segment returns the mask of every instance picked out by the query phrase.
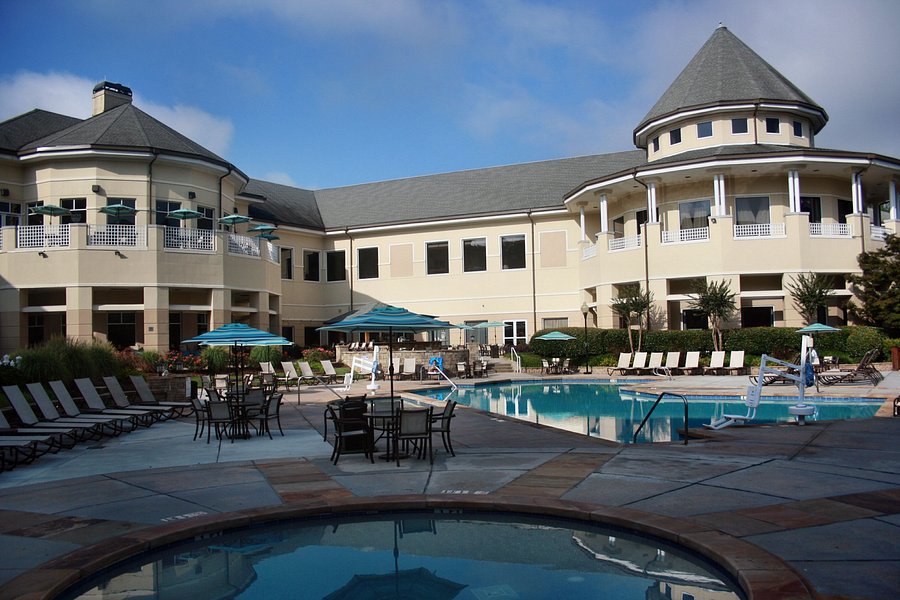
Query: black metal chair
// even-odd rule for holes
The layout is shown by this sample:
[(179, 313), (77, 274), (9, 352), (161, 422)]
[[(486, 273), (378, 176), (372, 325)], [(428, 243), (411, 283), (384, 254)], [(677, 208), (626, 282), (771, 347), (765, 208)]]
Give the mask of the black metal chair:
[[(221, 439), (221, 435), (228, 435), (232, 433), (233, 423), (232, 410), (230, 404), (225, 401), (216, 401), (210, 400), (207, 404), (207, 443), (210, 443), (210, 435), (213, 430), (217, 439)], [(231, 435), (231, 440), (233, 444), (233, 435)]]
[(428, 452), (430, 461), (433, 465), (433, 454), (431, 440), (432, 407), (412, 408), (400, 410), (395, 431), (394, 440), (397, 466), (399, 466), (400, 454), (399, 450), (402, 445), (406, 452), (411, 447), (416, 450), (419, 458), (424, 458), (424, 452)]
[(346, 452), (362, 452), (374, 464), (374, 452), (371, 431), (362, 415), (365, 411), (364, 407), (359, 413), (359, 417), (352, 416), (354, 411), (350, 410), (350, 416), (344, 416), (343, 405), (336, 406), (330, 404), (325, 407), (328, 414), (328, 420), (331, 420), (334, 426), (334, 432), (333, 451), (331, 457), (332, 462), (336, 465), (341, 455)]
[(208, 417), (208, 411), (206, 405), (198, 398), (191, 398), (191, 404), (192, 402), (195, 418), (195, 431), (193, 439), (197, 441), (198, 437), (202, 438), (202, 434), (207, 423)]
[(283, 430), (280, 421), (280, 407), (283, 395), (282, 393), (277, 392), (272, 394), (264, 405), (264, 409), (257, 417), (259, 421), (258, 433), (261, 437), (265, 432), (272, 439), (269, 422), (273, 420), (277, 423), (281, 435), (284, 436)]
[(452, 446), (450, 435), (450, 429), (451, 421), (454, 416), (454, 410), (458, 401), (447, 401), (441, 414), (432, 416), (431, 422), (432, 434), (440, 432), (445, 450), (455, 457), (455, 453)]

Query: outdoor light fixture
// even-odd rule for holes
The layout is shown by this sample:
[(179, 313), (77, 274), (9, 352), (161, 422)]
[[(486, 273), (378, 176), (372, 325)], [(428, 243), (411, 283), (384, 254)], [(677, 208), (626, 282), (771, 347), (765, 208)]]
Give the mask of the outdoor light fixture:
[(715, 224), (717, 223), (716, 218), (712, 217), (714, 218), (710, 218), (710, 222), (713, 224)]
[(43, 251), (39, 251), (38, 253), (40, 257), (46, 258), (48, 257), (47, 253)]
[(96, 184), (94, 184), (91, 189), (93, 193), (99, 193), (101, 190), (101, 186)]
[(188, 199), (195, 199), (196, 197), (196, 193), (192, 191), (189, 191), (188, 194)]
[(585, 374), (591, 374), (592, 372), (589, 362), (588, 343), (587, 318), (591, 308), (584, 301), (580, 308), (584, 318), (584, 343), (585, 365)]
[(115, 255), (120, 258), (125, 258), (127, 257), (118, 250), (115, 250)]

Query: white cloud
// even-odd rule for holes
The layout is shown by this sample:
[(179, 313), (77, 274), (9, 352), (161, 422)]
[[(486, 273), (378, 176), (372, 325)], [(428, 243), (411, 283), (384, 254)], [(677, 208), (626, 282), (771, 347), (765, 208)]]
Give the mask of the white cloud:
[(182, 105), (167, 106), (144, 100), (136, 94), (134, 102), (139, 108), (209, 150), (223, 157), (228, 155), (234, 131), (234, 127), (230, 119), (218, 117), (195, 107)]

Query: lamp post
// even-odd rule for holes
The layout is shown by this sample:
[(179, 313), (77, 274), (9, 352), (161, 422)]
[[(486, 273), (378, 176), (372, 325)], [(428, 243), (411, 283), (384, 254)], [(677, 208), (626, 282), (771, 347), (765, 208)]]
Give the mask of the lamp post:
[(589, 362), (588, 343), (587, 320), (590, 308), (585, 301), (581, 306), (581, 310), (584, 320), (584, 343), (585, 365), (585, 374), (592, 374), (592, 371)]

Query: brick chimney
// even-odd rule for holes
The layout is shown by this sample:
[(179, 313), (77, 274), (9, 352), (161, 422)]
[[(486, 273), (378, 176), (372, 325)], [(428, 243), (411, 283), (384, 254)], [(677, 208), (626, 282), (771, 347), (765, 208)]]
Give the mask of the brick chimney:
[(92, 117), (124, 104), (132, 102), (132, 90), (126, 86), (121, 84), (104, 81), (97, 84), (93, 89), (93, 102)]

